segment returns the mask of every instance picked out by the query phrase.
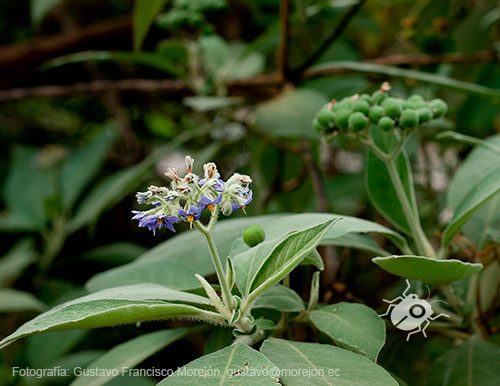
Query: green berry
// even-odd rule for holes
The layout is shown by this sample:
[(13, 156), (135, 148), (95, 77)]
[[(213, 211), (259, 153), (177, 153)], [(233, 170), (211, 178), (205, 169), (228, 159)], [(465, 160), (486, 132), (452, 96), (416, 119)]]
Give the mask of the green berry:
[(376, 123), (383, 117), (385, 113), (385, 109), (383, 107), (376, 105), (372, 107), (371, 107), (369, 112), (369, 116), (370, 120), (374, 123)]
[(433, 114), (431, 110), (427, 107), (423, 107), (425, 108), (419, 108), (417, 111), (419, 122), (424, 123), (429, 121), (433, 118)]
[(378, 121), (378, 125), (382, 130), (387, 131), (389, 131), (394, 128), (395, 124), (394, 120), (388, 117), (383, 117)]
[(368, 121), (368, 120), (365, 115), (361, 112), (358, 111), (351, 114), (348, 120), (349, 127), (353, 129), (355, 131), (361, 131), (366, 128)]
[(370, 107), (370, 106), (366, 101), (359, 99), (353, 103), (353, 111), (358, 112), (360, 112), (366, 115), (368, 114)]
[(412, 109), (404, 109), (401, 114), (400, 121), (401, 125), (403, 128), (412, 129), (416, 128), (418, 126), (419, 122), (418, 116), (416, 110)]
[(257, 245), (265, 240), (265, 233), (261, 226), (254, 224), (245, 228), (243, 232), (243, 239), (246, 244), (251, 247), (253, 247)]
[(446, 113), (448, 109), (447, 103), (440, 99), (435, 99), (430, 102), (429, 101), (429, 105), (436, 118), (440, 117), (446, 114)]
[(381, 106), (384, 107), (386, 115), (389, 117), (396, 119), (400, 117), (401, 111), (401, 105), (400, 101), (395, 98), (389, 97), (382, 102)]
[(348, 121), (351, 114), (351, 110), (349, 109), (341, 109), (336, 112), (335, 118), (335, 122), (338, 127), (342, 129), (347, 129), (349, 123)]
[(370, 104), (374, 101), (372, 101), (372, 97), (370, 95), (366, 94), (362, 94), (359, 99), (368, 103), (369, 104)]
[(328, 110), (320, 110), (316, 117), (316, 118), (321, 125), (327, 128), (333, 128), (335, 123), (335, 115), (332, 111)]
[(372, 99), (374, 104), (381, 104), (387, 97), (387, 93), (376, 90), (372, 95)]
[(403, 100), (402, 107), (404, 109), (416, 109), (416, 107), (415, 103), (412, 102), (408, 100), (404, 101)]
[(425, 102), (422, 96), (416, 94), (411, 96), (407, 100), (415, 105), (418, 105)]

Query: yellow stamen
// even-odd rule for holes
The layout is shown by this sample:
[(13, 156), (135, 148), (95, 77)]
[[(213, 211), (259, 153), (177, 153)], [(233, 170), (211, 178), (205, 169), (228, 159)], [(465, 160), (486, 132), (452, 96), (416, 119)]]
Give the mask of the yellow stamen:
[(158, 218), (157, 221), (159, 223), (161, 223), (165, 220), (162, 218)]
[(207, 207), (210, 211), (213, 211), (214, 209), (214, 205), (212, 204), (208, 204)]
[(194, 216), (192, 215), (188, 215), (187, 217), (187, 221), (191, 223), (194, 221)]
[(245, 211), (246, 207), (247, 206), (242, 206), (240, 209), (243, 211)]

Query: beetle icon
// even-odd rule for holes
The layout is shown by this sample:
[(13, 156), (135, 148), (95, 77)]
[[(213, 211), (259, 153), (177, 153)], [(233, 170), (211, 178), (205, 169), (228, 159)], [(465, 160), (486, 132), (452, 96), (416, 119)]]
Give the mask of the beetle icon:
[[(424, 299), (420, 299), (417, 294), (413, 293), (407, 294), (411, 287), (411, 283), (406, 278), (407, 286), (402, 295), (392, 300), (383, 299), (383, 301), (390, 304), (386, 312), (378, 316), (383, 317), (390, 314), (390, 319), (393, 325), (397, 328), (404, 331), (410, 331), (407, 336), (407, 341), (409, 340), (411, 335), (419, 332), (423, 333), (424, 337), (427, 337), (425, 330), (429, 325), (431, 320), (434, 320), (442, 316), (449, 317), (449, 315), (442, 313), (432, 317), (433, 311), (430, 302)], [(394, 303), (398, 301), (400, 303)]]

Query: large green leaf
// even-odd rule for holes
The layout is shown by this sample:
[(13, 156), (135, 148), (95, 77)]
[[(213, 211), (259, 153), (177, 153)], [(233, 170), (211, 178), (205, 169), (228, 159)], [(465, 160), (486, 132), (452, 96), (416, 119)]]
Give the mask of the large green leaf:
[(447, 247), (466, 222), (474, 213), (476, 211), (489, 200), (499, 193), (500, 193), (500, 168), (497, 168), (490, 173), (474, 186), (474, 188), (465, 196), (456, 209), (444, 232), (442, 242), (443, 246)]
[(304, 304), (298, 293), (289, 288), (279, 284), (272, 287), (261, 295), (257, 299), (253, 308), (269, 308), (284, 312), (299, 312), (304, 310)]
[(427, 376), (427, 385), (430, 386), (438, 385), (443, 386), (473, 386), (477, 385), (486, 386), (497, 386), (500, 378), (500, 347), (494, 344), (474, 339), (469, 339), (464, 343), (450, 350), (433, 362), (433, 364)]
[(87, 144), (74, 152), (67, 158), (62, 167), (61, 174), (61, 184), (63, 205), (65, 209), (71, 208), (83, 190), (88, 184), (92, 178), (98, 171), (107, 157), (109, 148), (115, 136), (112, 130), (108, 128), (104, 128), (98, 136)]
[(276, 386), (278, 378), (278, 370), (274, 364), (262, 354), (246, 345), (240, 343), (236, 343), (230, 346), (209, 354), (197, 359), (182, 367), (169, 377), (162, 381), (157, 385), (175, 385), (232, 386), (246, 385), (253, 386)]
[(208, 311), (186, 304), (169, 303), (168, 301), (177, 301), (203, 305), (209, 305), (209, 300), (200, 296), (173, 290), (156, 285), (146, 284), (108, 289), (64, 303), (42, 314), (21, 326), (18, 330), (0, 342), (0, 348), (4, 347), (16, 340), (35, 333), (72, 329), (107, 327), (146, 321), (174, 319), (183, 318), (197, 320), (208, 320), (215, 324), (223, 322), (220, 316), (214, 312)]
[(27, 292), (15, 290), (14, 289), (2, 288), (0, 291), (0, 313), (14, 312), (27, 311), (42, 311), (46, 309), (46, 305), (39, 300), (34, 296)]
[(314, 66), (311, 70), (315, 72), (318, 76), (324, 71), (339, 69), (347, 69), (355, 72), (368, 73), (373, 73), (382, 74), (390, 77), (412, 79), (426, 83), (433, 84), (452, 89), (468, 93), (482, 95), (494, 98), (500, 96), (500, 90), (462, 81), (444, 76), (421, 71), (409, 70), (396, 67), (369, 63), (346, 61), (335, 61)]
[(455, 259), (441, 260), (420, 256), (404, 255), (400, 256), (377, 257), (372, 259), (373, 262), (388, 272), (397, 276), (414, 279), (430, 284), (448, 284), (452, 282), (472, 275), (478, 272), (483, 268), (483, 264), (464, 262)]
[(258, 106), (256, 110), (256, 126), (268, 135), (279, 137), (307, 137), (319, 139), (318, 133), (311, 129), (313, 120), (317, 112), (328, 100), (324, 95), (311, 89), (296, 89), (281, 94), (275, 98)]
[(398, 386), (397, 382), (390, 376), (388, 372), (364, 356), (330, 345), (311, 343), (295, 342), (278, 339), (267, 339), (259, 350), (283, 372), (279, 382), (287, 386), (321, 385), (350, 386), (354, 385), (359, 386)]
[(97, 247), (84, 252), (81, 256), (81, 259), (93, 261), (114, 266), (129, 263), (135, 260), (139, 256), (145, 253), (148, 249), (143, 246), (130, 242), (123, 241), (125, 242), (118, 242)]
[(292, 233), (279, 243), (265, 259), (256, 271), (248, 288), (247, 293), (257, 291), (261, 293), (265, 290), (276, 284), (289, 274), (318, 244), (322, 238), (332, 227), (339, 219), (331, 219), (323, 223), (299, 232)]
[[(106, 271), (95, 276), (86, 284), (90, 291), (122, 285), (146, 282), (158, 283), (172, 288), (183, 289), (195, 288), (199, 285), (193, 274), (208, 275), (214, 272), (205, 240), (199, 233), (193, 230), (185, 232), (160, 244), (132, 263)], [(213, 234), (220, 256), (228, 256), (232, 245), (233, 241), (240, 237), (244, 229), (250, 224), (259, 224), (265, 231), (267, 240), (274, 240), (282, 238), (292, 231), (302, 230), (319, 224), (331, 219), (341, 217), (333, 214), (303, 213), (290, 215), (271, 215), (224, 220), (218, 223)], [(327, 245), (333, 240), (350, 234), (369, 233), (380, 233), (385, 235), (401, 248), (405, 249), (405, 241), (399, 234), (381, 225), (369, 221), (343, 215), (341, 219), (324, 237), (320, 244)], [(175, 271), (168, 269), (173, 266), (177, 267)]]
[(310, 319), (318, 329), (327, 334), (338, 345), (362, 354), (376, 362), (379, 353), (385, 342), (386, 331), (384, 322), (372, 309), (361, 304), (349, 303), (342, 302), (324, 307), (314, 310), (310, 313)]
[(135, 0), (133, 12), (133, 45), (135, 50), (139, 50), (147, 33), (157, 14), (161, 11), (167, 0)]
[[(369, 150), (367, 150), (366, 157), (365, 178), (366, 190), (371, 201), (380, 213), (396, 227), (405, 231), (411, 233), (409, 225), (395, 190), (385, 163)], [(407, 197), (414, 211), (416, 211), (416, 203), (411, 170), (408, 158), (405, 151), (396, 159), (396, 166)], [(376, 126), (372, 126), (372, 133), (375, 143), (388, 154), (397, 143), (393, 135), (383, 132)]]
[(71, 384), (71, 386), (99, 386), (105, 384), (110, 380), (114, 378), (112, 370), (117, 370), (120, 372), (125, 368), (133, 368), (144, 360), (170, 344), (178, 340), (191, 333), (194, 329), (184, 328), (162, 330), (140, 336), (114, 347), (103, 355), (98, 358), (87, 366), (90, 369), (98, 368), (103, 370), (107, 370), (106, 375), (82, 376), (76, 378)]

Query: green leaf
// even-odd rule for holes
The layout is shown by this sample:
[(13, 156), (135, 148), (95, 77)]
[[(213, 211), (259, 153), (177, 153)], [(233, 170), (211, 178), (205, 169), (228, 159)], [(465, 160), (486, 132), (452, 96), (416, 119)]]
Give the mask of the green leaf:
[(71, 386), (98, 386), (106, 384), (109, 380), (113, 379), (112, 370), (118, 370), (119, 373), (124, 368), (133, 368), (147, 358), (163, 349), (170, 344), (192, 333), (193, 329), (185, 328), (179, 328), (177, 329), (163, 330), (143, 335), (116, 346), (94, 361), (87, 366), (88, 369), (97, 369), (109, 370), (108, 375), (102, 376), (97, 375), (93, 376), (81, 376), (76, 378), (71, 384)]
[[(409, 225), (398, 198), (385, 163), (368, 149), (366, 154), (365, 183), (367, 193), (370, 200), (377, 210), (390, 222), (396, 227), (408, 233), (411, 233)], [(409, 160), (404, 150), (396, 160), (396, 166), (404, 188), (405, 192), (414, 211), (416, 211), (416, 203), (411, 170)], [(376, 126), (372, 126), (372, 133), (375, 143), (384, 151), (388, 153), (392, 150), (396, 143), (393, 135), (384, 132)]]
[[(300, 265), (312, 265), (318, 269), (318, 270), (323, 271), (324, 269), (324, 265), (322, 257), (316, 249), (314, 249), (301, 261)], [(331, 245), (333, 244), (328, 244)]]
[(41, 311), (46, 310), (47, 306), (30, 293), (16, 290), (12, 289), (2, 288), (0, 291), (0, 313), (14, 312), (29, 311)]
[[(106, 290), (65, 303), (42, 314), (24, 324), (13, 333), (0, 342), (0, 349), (19, 339), (37, 333), (52, 331), (72, 329), (108, 327), (147, 321), (177, 319), (181, 318), (195, 320), (209, 321), (215, 324), (223, 323), (222, 318), (216, 313), (200, 309), (190, 305), (170, 303), (160, 299), (177, 299), (181, 300), (192, 299), (195, 303), (199, 299), (204, 299), (200, 296), (186, 293), (180, 294), (176, 291), (165, 289), (156, 292), (151, 286), (147, 289), (140, 286), (130, 286), (121, 288)], [(134, 291), (135, 287), (139, 290)]]
[(376, 362), (380, 351), (385, 343), (386, 332), (383, 320), (370, 308), (361, 304), (349, 303), (342, 302), (313, 310), (310, 314), (310, 319), (317, 328), (326, 334), (339, 346), (346, 348), (364, 355), (370, 359)]
[(57, 5), (62, 1), (60, 0), (31, 0), (30, 2), (31, 20), (32, 24), (39, 24), (50, 11)]
[(288, 374), (285, 370), (280, 378), (281, 383), (287, 386), (321, 385), (350, 386), (372, 386), (376, 385), (391, 386), (397, 386), (398, 384), (387, 371), (364, 356), (331, 345), (312, 343), (295, 342), (272, 338), (266, 340), (259, 350), (281, 370), (300, 369), (297, 373)]
[(217, 76), (221, 68), (228, 63), (231, 54), (229, 44), (219, 36), (215, 35), (211, 35), (209, 36), (204, 36), (200, 37), (199, 42), (202, 62), (208, 73), (214, 80)]
[(186, 385), (221, 386), (225, 385), (230, 386), (237, 386), (241, 385), (250, 386), (275, 386), (277, 379), (275, 375), (277, 370), (276, 366), (263, 355), (257, 351), (242, 343), (236, 343), (230, 346), (197, 359), (182, 367), (169, 377), (158, 384), (162, 386), (171, 385)]
[(135, 0), (133, 12), (133, 42), (134, 50), (140, 50), (144, 39), (157, 14), (161, 11), (167, 0)]
[(283, 312), (299, 312), (305, 309), (303, 301), (297, 293), (291, 289), (279, 284), (272, 287), (261, 295), (257, 299), (253, 308), (268, 308)]
[(98, 137), (94, 139), (84, 146), (72, 153), (65, 161), (62, 167), (61, 174), (61, 183), (63, 206), (66, 210), (72, 207), (84, 189), (102, 166), (108, 154), (109, 148), (115, 137), (114, 132), (108, 128), (104, 128)]
[(328, 100), (324, 95), (314, 90), (304, 88), (300, 88), (282, 93), (277, 97), (267, 102), (260, 104), (256, 110), (256, 126), (268, 135), (278, 137), (307, 137), (315, 139), (319, 139), (319, 135), (312, 129), (312, 122), (317, 112)]
[[(328, 245), (338, 246), (347, 248), (351, 248), (365, 251), (371, 253), (375, 255), (389, 255), (390, 253), (386, 251), (382, 248), (371, 238), (363, 234), (351, 233), (350, 234), (327, 241)], [(325, 242), (324, 240), (319, 244), (323, 244)]]
[(391, 274), (405, 278), (415, 279), (428, 284), (448, 284), (479, 272), (484, 266), (479, 263), (475, 263), (463, 262), (455, 259), (441, 260), (420, 256), (407, 255), (399, 256), (377, 257), (372, 259), (373, 262)]
[(496, 386), (500, 377), (500, 347), (494, 344), (474, 339), (470, 339), (460, 345), (450, 350), (433, 362), (432, 366), (427, 376), (427, 385), (458, 386), (471, 386), (475, 385), (488, 386)]
[(292, 271), (318, 244), (324, 235), (334, 224), (339, 219), (332, 219), (323, 223), (299, 232), (293, 233), (287, 237), (277, 245), (261, 264), (255, 273), (246, 294), (256, 291), (261, 291), (271, 287), (272, 285), (276, 284)]
[(34, 244), (32, 239), (23, 239), (16, 243), (6, 255), (0, 259), (0, 287), (6, 286), (16, 280), (19, 275), (23, 272), (25, 268), (35, 261), (36, 255), (34, 248)]
[(500, 168), (494, 170), (480, 181), (474, 187), (463, 199), (458, 205), (453, 216), (449, 222), (443, 234), (442, 244), (444, 247), (448, 246), (464, 224), (474, 213), (476, 211), (490, 199), (500, 192)]
[(73, 54), (65, 55), (49, 61), (42, 66), (41, 70), (51, 69), (70, 64), (86, 62), (109, 63), (123, 62), (155, 69), (175, 77), (181, 78), (185, 76), (184, 70), (171, 61), (168, 57), (156, 52), (140, 52), (118, 51), (84, 51)]
[[(87, 283), (88, 290), (93, 291), (116, 286), (146, 282), (162, 284), (171, 288), (182, 289), (196, 288), (200, 285), (194, 277), (195, 272), (205, 277), (215, 272), (204, 239), (196, 232), (190, 230), (161, 243), (132, 263), (106, 271), (95, 276)], [(244, 229), (250, 224), (258, 224), (265, 230), (267, 240), (275, 240), (283, 238), (292, 231), (302, 230), (341, 216), (331, 214), (303, 213), (290, 215), (271, 215), (231, 219), (220, 221), (215, 228), (213, 234), (220, 256), (228, 256), (233, 242), (241, 236)], [(337, 223), (324, 237), (320, 244), (327, 245), (338, 238), (351, 234), (368, 233), (380, 233), (385, 235), (401, 248), (405, 250), (405, 240), (397, 233), (383, 226), (373, 222), (348, 216), (342, 216), (342, 220)]]
[(494, 89), (479, 85), (462, 81), (444, 76), (419, 71), (403, 69), (397, 67), (368, 63), (345, 61), (336, 61), (334, 62), (325, 63), (312, 67), (310, 70), (315, 72), (318, 76), (323, 75), (322, 71), (341, 69), (347, 69), (355, 72), (368, 73), (375, 73), (397, 78), (414, 79), (422, 82), (436, 85), (468, 93), (482, 95), (494, 98), (500, 96), (500, 90)]
[(228, 346), (232, 344), (233, 342), (232, 328), (222, 327), (215, 327), (210, 335), (207, 340), (203, 351), (203, 355), (205, 355), (216, 351)]

